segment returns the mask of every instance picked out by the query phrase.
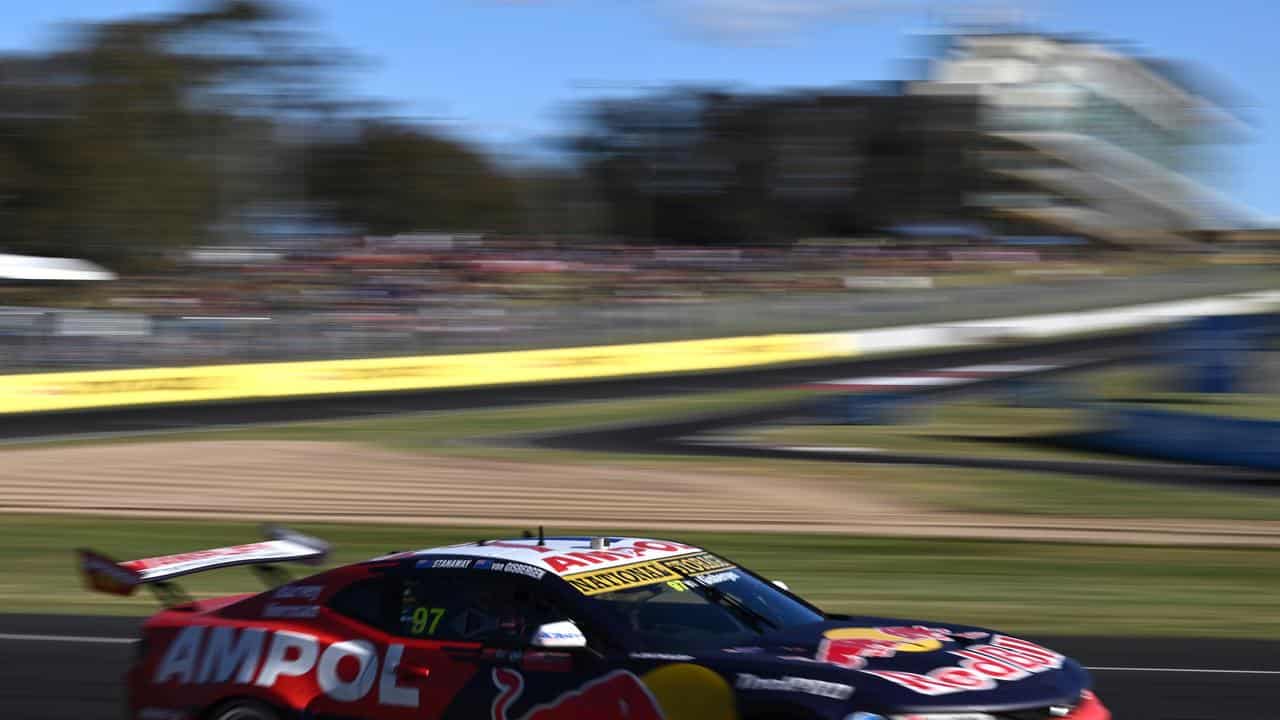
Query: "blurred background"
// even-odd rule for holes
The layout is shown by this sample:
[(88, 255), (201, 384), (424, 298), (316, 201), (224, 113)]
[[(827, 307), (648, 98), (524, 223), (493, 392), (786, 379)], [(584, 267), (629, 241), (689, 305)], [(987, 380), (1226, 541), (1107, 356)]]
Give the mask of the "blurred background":
[[(1257, 146), (1259, 108), (1216, 61), (1172, 60), (1102, 35), (1050, 33), (1029, 9), (944, 4), (870, 9), (844, 2), (669, 2), (644, 10), (566, 2), (460, 2), (353, 9), (336, 4), (154, 3), (145, 10), (64, 1), (19, 12), (0, 41), (12, 46), (0, 60), (0, 336), (0, 367), (15, 371), (404, 354), (858, 327), (1000, 314), (1011, 302), (1034, 312), (1258, 286), (1252, 268), (1271, 263), (1277, 225), (1234, 193), (1273, 203), (1262, 176), (1243, 183), (1230, 169)], [(1211, 41), (1173, 36), (1166, 51), (1206, 52)], [(621, 58), (601, 44), (634, 19), (639, 38), (619, 38)], [(62, 25), (39, 25), (60, 10)]]
[[(1274, 682), (1280, 582), (1280, 287), (1280, 102), (1272, 38), (1280, 12), (1265, 0), (1196, 3), (711, 0), (128, 1), (48, 0), (6, 10), (0, 33), (0, 525), (0, 659), (15, 670), (0, 685), (6, 717), (105, 717), (116, 705), (114, 647), (80, 657), (92, 682), (69, 694), (39, 691), (76, 646), (43, 644), (38, 662), (24, 654), (48, 635), (129, 636), (152, 602), (80, 593), (66, 553), (80, 544), (130, 558), (252, 540), (254, 520), (283, 520), (338, 543), (337, 561), (547, 525), (550, 531), (654, 532), (708, 543), (833, 610), (949, 619), (1034, 634), (1082, 656), (1120, 718), (1261, 717), (1280, 700)], [(224, 570), (190, 583), (197, 598), (254, 587), (247, 574)]]

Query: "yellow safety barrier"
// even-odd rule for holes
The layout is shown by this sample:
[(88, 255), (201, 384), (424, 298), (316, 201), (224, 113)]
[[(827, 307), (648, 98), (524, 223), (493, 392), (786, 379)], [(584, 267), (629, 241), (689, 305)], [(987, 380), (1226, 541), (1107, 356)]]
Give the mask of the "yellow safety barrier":
[(788, 334), (590, 347), (330, 361), (317, 361), (32, 374), (0, 376), (0, 413), (13, 413), (258, 398), (452, 388), (700, 371), (801, 361), (853, 354), (846, 333)]

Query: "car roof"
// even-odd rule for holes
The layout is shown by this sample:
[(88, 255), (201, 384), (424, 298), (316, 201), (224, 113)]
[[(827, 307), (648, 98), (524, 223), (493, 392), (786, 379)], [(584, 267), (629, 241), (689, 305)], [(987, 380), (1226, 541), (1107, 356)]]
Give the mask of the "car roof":
[(486, 540), (420, 550), (394, 556), (402, 558), (408, 556), (427, 559), (438, 556), (466, 557), (494, 561), (519, 562), (560, 575), (568, 575), (643, 561), (660, 559), (703, 552), (701, 548), (673, 541), (648, 538), (626, 537), (558, 536), (541, 539), (529, 538)]

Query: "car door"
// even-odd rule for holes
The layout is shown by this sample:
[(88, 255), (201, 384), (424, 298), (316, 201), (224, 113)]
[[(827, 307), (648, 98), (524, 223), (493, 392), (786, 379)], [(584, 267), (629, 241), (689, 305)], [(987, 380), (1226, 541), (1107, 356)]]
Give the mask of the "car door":
[[(450, 670), (471, 677), (442, 715), (442, 720), (555, 720), (559, 718), (591, 718), (595, 720), (653, 720), (657, 717), (655, 704), (638, 677), (612, 667), (599, 650), (603, 640), (577, 616), (570, 597), (554, 587), (555, 577), (540, 578), (526, 567), (507, 573), (507, 564), (480, 561), (466, 569), (416, 568), (403, 579), (399, 634), (406, 639), (405, 663), (432, 662), (431, 655), (443, 653), (451, 663), (468, 666), (470, 670)], [(531, 644), (536, 632), (549, 623), (582, 622), (578, 627), (591, 647), (536, 647)], [(557, 625), (570, 631), (560, 637), (573, 636), (575, 626)]]
[(325, 604), (323, 623), (333, 642), (322, 651), (315, 667), (320, 691), (307, 710), (316, 720), (359, 718), (369, 720), (437, 720), (474, 678), (480, 643), (460, 639), (438, 627), (442, 617), (431, 620), (429, 609), (445, 607), (440, 601), (433, 604), (407, 604), (405, 579), (395, 571), (357, 580), (332, 595)]

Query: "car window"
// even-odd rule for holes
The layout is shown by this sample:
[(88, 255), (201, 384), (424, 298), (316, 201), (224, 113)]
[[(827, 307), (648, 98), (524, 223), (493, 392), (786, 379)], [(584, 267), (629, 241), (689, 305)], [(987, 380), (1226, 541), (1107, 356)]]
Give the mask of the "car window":
[(354, 582), (336, 593), (329, 599), (328, 606), (334, 611), (372, 627), (383, 629), (387, 628), (390, 615), (387, 600), (387, 578), (378, 577)]
[(714, 566), (702, 572), (688, 572), (683, 578), (667, 579), (611, 590), (608, 583), (582, 582), (580, 588), (590, 594), (594, 608), (610, 617), (614, 623), (631, 631), (633, 644), (646, 651), (681, 652), (736, 643), (753, 642), (756, 637), (773, 630), (822, 621), (820, 612), (797, 601), (771, 584), (714, 556), (706, 555)]
[(505, 574), (483, 572), (422, 569), (408, 574), (402, 580), (396, 633), (403, 636), (426, 639), (478, 642), (489, 646), (516, 647), (525, 645), (539, 625), (567, 618), (533, 580)]

